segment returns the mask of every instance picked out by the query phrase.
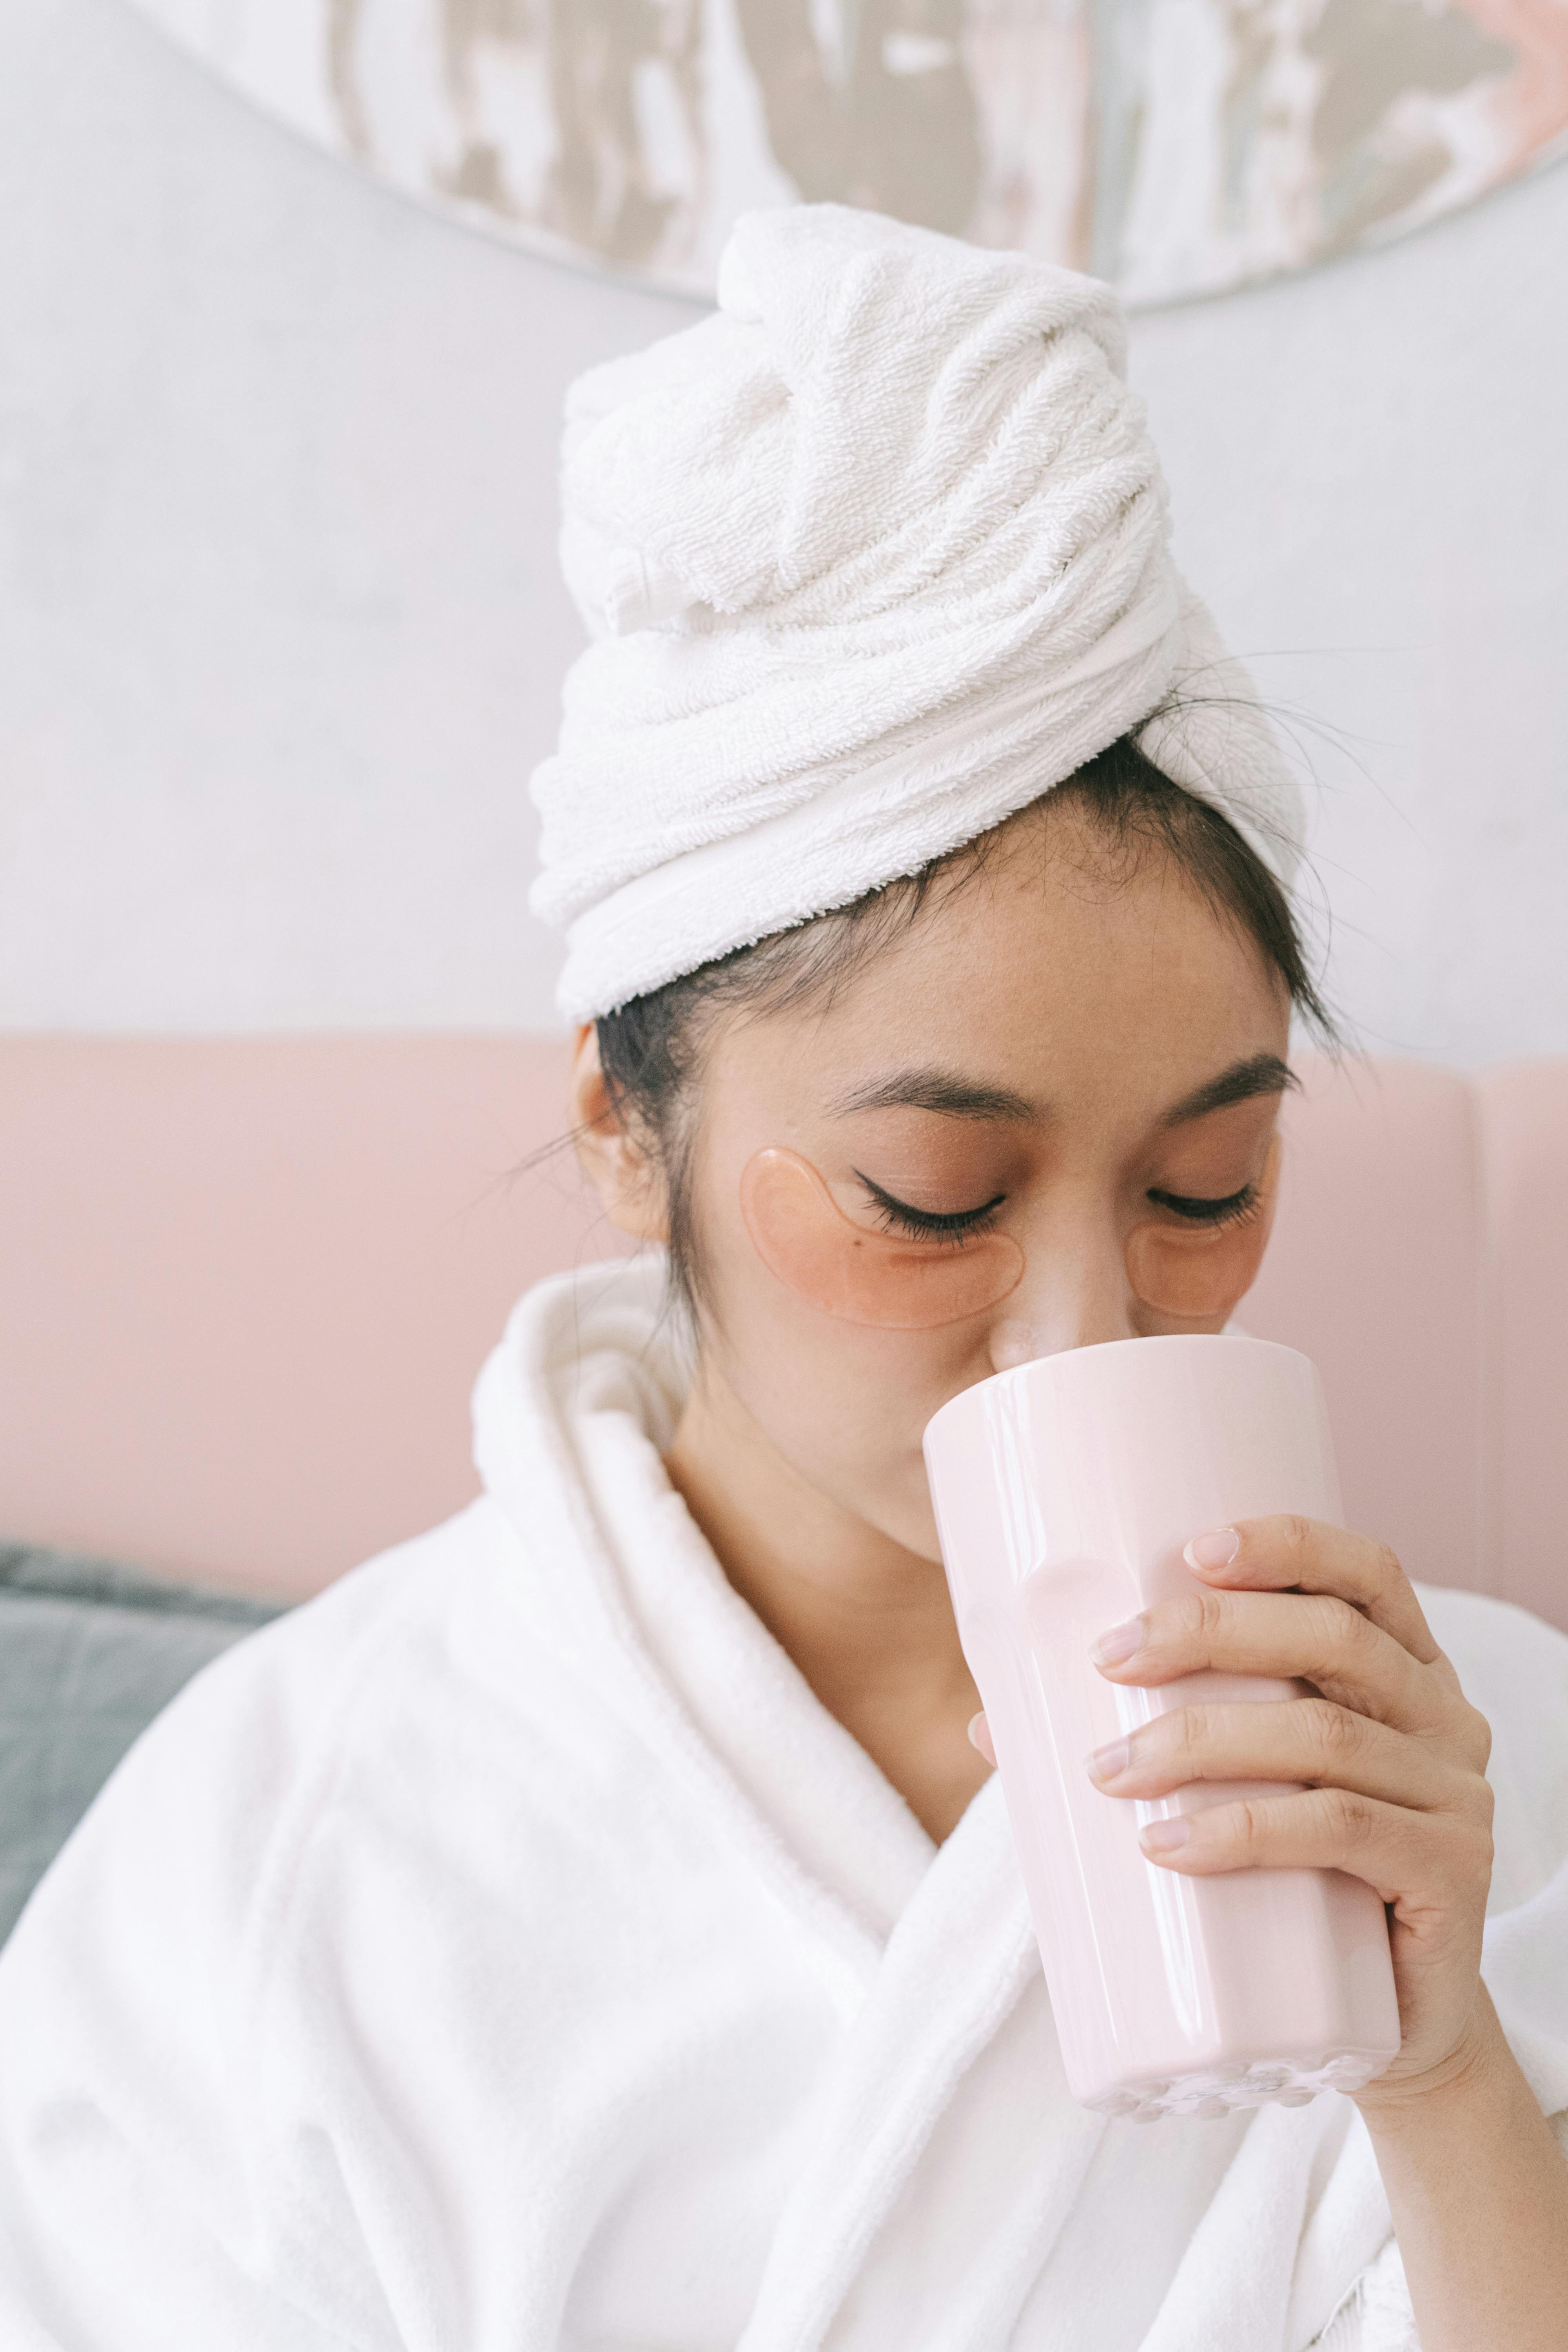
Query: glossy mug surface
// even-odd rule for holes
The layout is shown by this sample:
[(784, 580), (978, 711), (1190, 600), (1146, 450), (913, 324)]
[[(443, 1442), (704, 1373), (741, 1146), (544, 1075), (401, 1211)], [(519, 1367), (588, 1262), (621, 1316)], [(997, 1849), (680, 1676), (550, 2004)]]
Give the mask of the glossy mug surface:
[(1137, 1841), (1143, 1822), (1268, 1791), (1263, 1784), (1195, 1783), (1154, 1802), (1105, 1796), (1087, 1776), (1090, 1751), (1167, 1711), (1203, 1699), (1269, 1702), (1298, 1695), (1303, 1685), (1205, 1672), (1152, 1690), (1112, 1685), (1091, 1664), (1089, 1646), (1100, 1633), (1159, 1601), (1199, 1588), (1181, 1557), (1191, 1536), (1247, 1517), (1289, 1511), (1338, 1523), (1342, 1513), (1324, 1403), (1315, 1367), (1296, 1350), (1243, 1337), (1175, 1336), (1087, 1346), (1011, 1369), (964, 1391), (935, 1414), (923, 1444), (963, 1646), (987, 1714), (1073, 2095), (1087, 2105), (1131, 2116), (1213, 2115), (1276, 2099), (1296, 2105), (1325, 2089), (1357, 2090), (1398, 2052), (1399, 2028), (1384, 1908), (1373, 1888), (1338, 1871), (1264, 1870), (1191, 1879), (1146, 1860)]

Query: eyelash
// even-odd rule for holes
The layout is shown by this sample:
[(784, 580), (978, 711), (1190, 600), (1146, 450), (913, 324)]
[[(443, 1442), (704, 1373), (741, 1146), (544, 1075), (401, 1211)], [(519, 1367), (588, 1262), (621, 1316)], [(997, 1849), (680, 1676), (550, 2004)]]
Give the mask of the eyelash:
[[(1007, 1196), (1000, 1195), (973, 1210), (952, 1213), (926, 1213), (898, 1200), (857, 1170), (858, 1180), (864, 1185), (880, 1213), (884, 1230), (901, 1233), (914, 1238), (962, 1242), (988, 1230)], [(1250, 1182), (1230, 1196), (1208, 1201), (1152, 1189), (1146, 1197), (1190, 1224), (1205, 1224), (1217, 1229), (1246, 1223), (1257, 1211), (1258, 1197), (1258, 1184)]]
[(1251, 1181), (1231, 1195), (1218, 1200), (1201, 1200), (1152, 1189), (1146, 1197), (1188, 1223), (1221, 1228), (1247, 1222), (1256, 1212), (1258, 1202), (1258, 1187)]
[(858, 1171), (855, 1171), (858, 1181), (863, 1184), (881, 1215), (883, 1229), (924, 1240), (965, 1241), (988, 1229), (1006, 1197), (1004, 1193), (973, 1210), (952, 1213), (927, 1213), (896, 1199)]

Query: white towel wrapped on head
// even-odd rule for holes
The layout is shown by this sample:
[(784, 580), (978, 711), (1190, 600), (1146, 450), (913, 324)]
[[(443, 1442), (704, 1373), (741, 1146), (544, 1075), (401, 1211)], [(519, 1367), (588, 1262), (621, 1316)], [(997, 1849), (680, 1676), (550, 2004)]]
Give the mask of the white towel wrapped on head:
[(1284, 880), (1300, 847), (1299, 796), (1246, 680), (1172, 564), (1165, 491), (1140, 401), (1125, 386), (1121, 315), (1109, 288), (1077, 274), (832, 205), (755, 212), (739, 221), (721, 260), (716, 315), (581, 379), (568, 394), (562, 562), (594, 641), (567, 677), (561, 744), (532, 782), (545, 824), (533, 909), (569, 938), (559, 1003), (568, 1018), (600, 1013), (730, 950), (851, 900), (969, 841), (1027, 803), (1143, 720), (1142, 746), (1167, 775), (1221, 807)]

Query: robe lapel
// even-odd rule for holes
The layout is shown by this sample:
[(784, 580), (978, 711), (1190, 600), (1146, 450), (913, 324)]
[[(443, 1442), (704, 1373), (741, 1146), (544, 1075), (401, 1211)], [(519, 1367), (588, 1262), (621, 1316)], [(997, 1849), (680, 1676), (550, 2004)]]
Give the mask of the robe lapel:
[[(1067, 2103), (1033, 1936), (997, 1783), (981, 1791), (937, 1856), (890, 1937), (878, 1977), (826, 2088), (817, 2141), (781, 2216), (756, 2305), (737, 2352), (885, 2352), (889, 2345), (953, 2351), (999, 2342), (1073, 2200), (1105, 2125)], [(1000, 2040), (1015, 2045), (1019, 2078), (1005, 2108), (1014, 2127), (999, 2134), (994, 2070), (985, 2065), (987, 2089), (970, 2117), (963, 2094), (967, 2079)]]

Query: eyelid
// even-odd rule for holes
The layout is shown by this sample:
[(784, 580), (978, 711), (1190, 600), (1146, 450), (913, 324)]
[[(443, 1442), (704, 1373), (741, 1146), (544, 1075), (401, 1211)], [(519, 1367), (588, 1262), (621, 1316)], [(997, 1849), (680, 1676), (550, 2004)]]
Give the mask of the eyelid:
[(888, 1225), (923, 1238), (965, 1238), (984, 1229), (1007, 1196), (1003, 1192), (972, 1209), (948, 1213), (923, 1211), (896, 1198), (859, 1170), (854, 1170), (858, 1181), (866, 1188)]
[(1171, 1211), (1188, 1223), (1219, 1225), (1244, 1220), (1258, 1205), (1259, 1185), (1251, 1181), (1230, 1195), (1211, 1199), (1180, 1195), (1157, 1188), (1151, 1188), (1145, 1195), (1150, 1201)]

